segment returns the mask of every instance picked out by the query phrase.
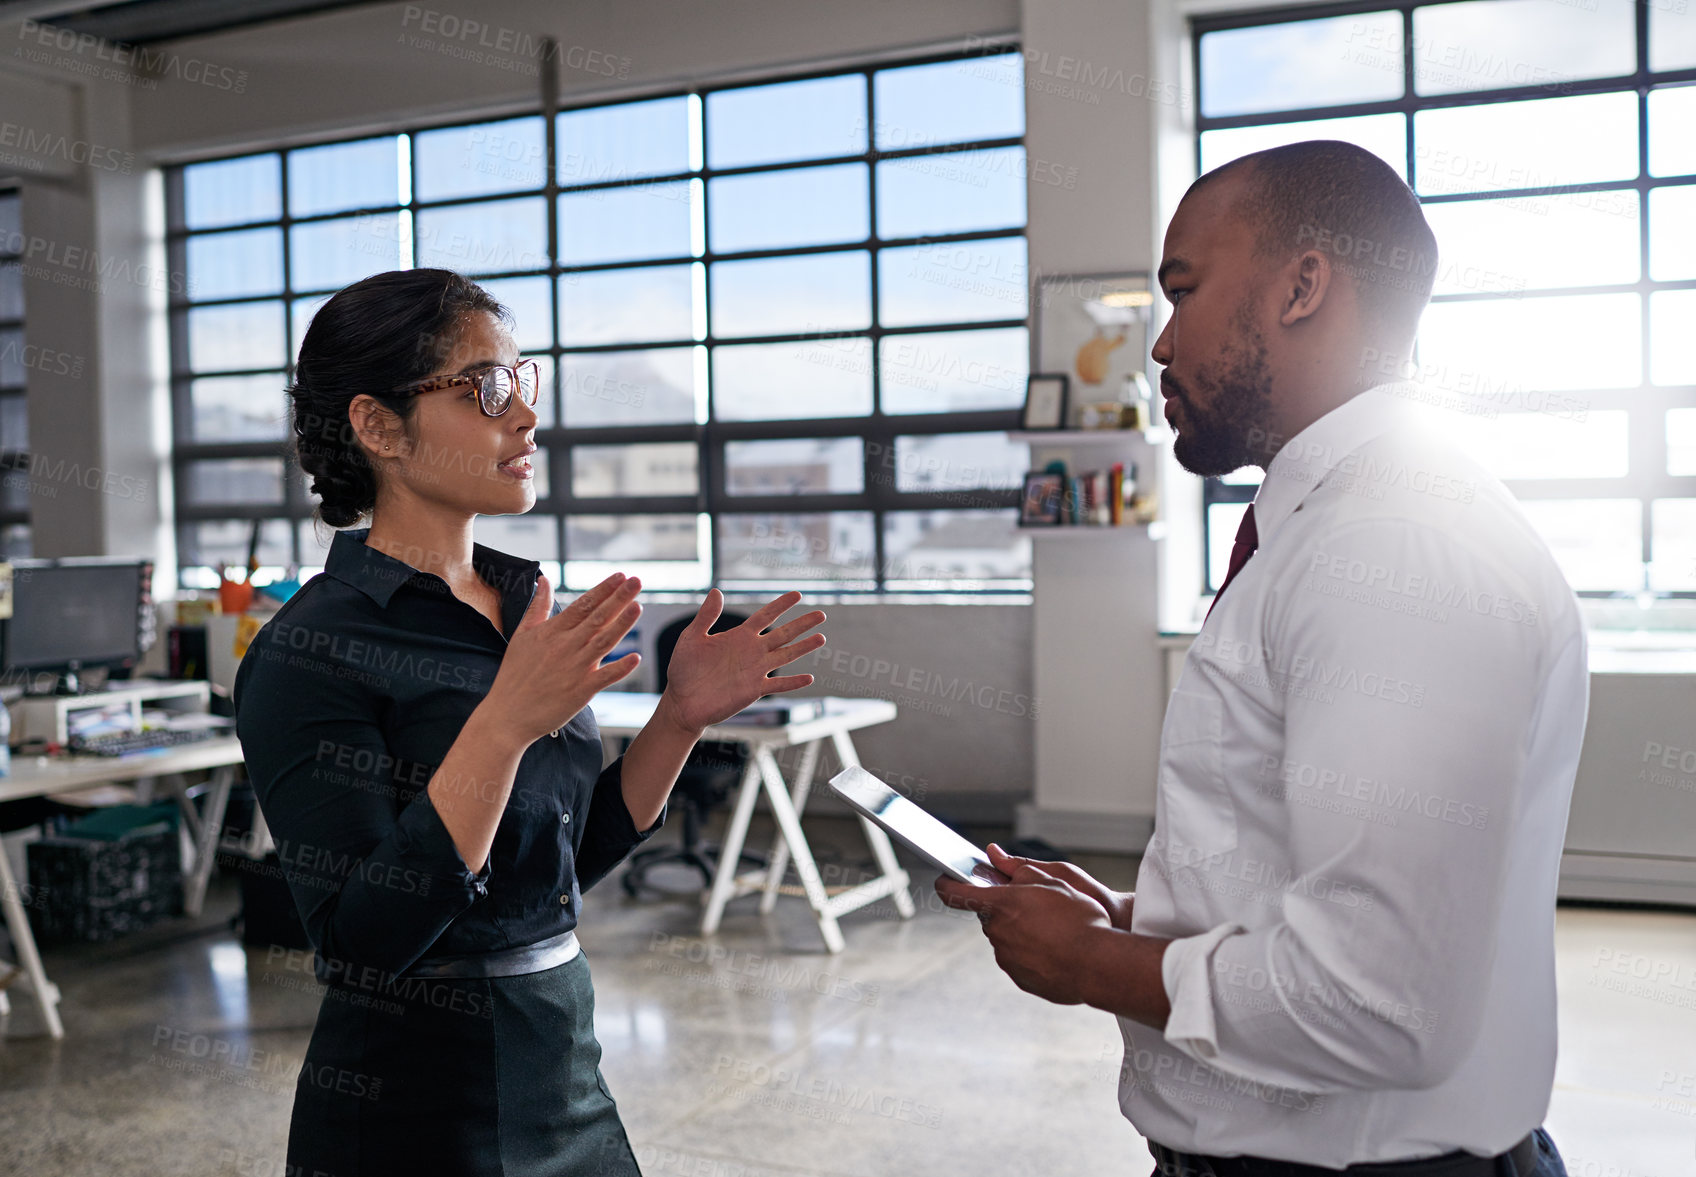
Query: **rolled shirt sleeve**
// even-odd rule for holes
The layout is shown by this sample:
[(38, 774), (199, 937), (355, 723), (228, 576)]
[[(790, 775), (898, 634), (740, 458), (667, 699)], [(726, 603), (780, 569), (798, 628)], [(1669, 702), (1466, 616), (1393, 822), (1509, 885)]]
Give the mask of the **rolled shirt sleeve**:
[[(1295, 883), (1284, 891), (1281, 916), (1254, 928), (1228, 922), (1170, 944), (1162, 975), (1172, 1012), (1164, 1034), (1175, 1048), (1220, 1070), (1254, 1080), (1311, 1092), (1433, 1086), (1454, 1072), (1475, 1042), (1494, 960), (1508, 841), (1542, 677), (1536, 617), (1504, 618), (1500, 610), (1452, 609), (1445, 621), (1361, 605), (1344, 605), (1293, 580), (1268, 597), (1267, 644), (1274, 660), (1295, 655), (1355, 676), (1361, 689), (1288, 692), (1281, 780)], [(1375, 521), (1346, 526), (1325, 539), (1326, 554), (1372, 567), (1413, 570), (1494, 600), (1537, 600), (1504, 561), (1468, 547), (1461, 538), (1418, 523)], [(1353, 906), (1333, 901), (1340, 887), (1371, 902)]]
[(239, 666), (234, 692), (238, 734), (257, 801), (274, 838), (284, 874), (310, 940), (317, 951), (320, 976), (351, 963), (399, 974), (426, 953), (443, 930), (487, 892), (490, 864), (474, 875), (467, 867), (422, 785), (411, 799), (396, 780), (396, 761), (385, 743), (378, 712), (381, 699), (348, 680), (288, 662), (257, 640)]

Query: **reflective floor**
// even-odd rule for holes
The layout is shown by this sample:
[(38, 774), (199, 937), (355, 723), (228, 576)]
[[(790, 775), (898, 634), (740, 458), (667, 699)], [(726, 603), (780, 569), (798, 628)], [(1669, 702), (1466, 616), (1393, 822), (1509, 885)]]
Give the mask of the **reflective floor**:
[[(926, 882), (915, 887), (919, 915), (903, 922), (887, 902), (846, 918), (847, 952), (827, 955), (801, 899), (786, 898), (763, 920), (750, 897), (733, 905), (717, 938), (698, 937), (699, 906), (691, 898), (627, 900), (610, 880), (588, 896), (581, 937), (595, 976), (604, 1069), (645, 1173), (724, 1177), (919, 1174), (1147, 1174), (1153, 1168), (1138, 1134), (1118, 1115), (1114, 1086), (1121, 1048), (1113, 1019), (1089, 1008), (1051, 1006), (1022, 994), (996, 969), (974, 918), (940, 908)], [(201, 920), (178, 920), (108, 945), (49, 949), (47, 968), (64, 991), (65, 1040), (42, 1038), (34, 1011), (16, 986), (0, 1052), (0, 1173), (59, 1174), (281, 1174), (290, 1100), (319, 999), (307, 962), (283, 952), (244, 948), (227, 927), (237, 901), (233, 881), (217, 879)], [(1557, 916), (1561, 994), (1561, 1057), (1549, 1125), (1574, 1177), (1666, 1177), (1689, 1172), (1696, 1157), (1696, 915), (1563, 908)], [(808, 819), (809, 834), (850, 872), (858, 857), (848, 823)], [(1099, 858), (1085, 864), (1112, 883), (1130, 885), (1135, 860)]]

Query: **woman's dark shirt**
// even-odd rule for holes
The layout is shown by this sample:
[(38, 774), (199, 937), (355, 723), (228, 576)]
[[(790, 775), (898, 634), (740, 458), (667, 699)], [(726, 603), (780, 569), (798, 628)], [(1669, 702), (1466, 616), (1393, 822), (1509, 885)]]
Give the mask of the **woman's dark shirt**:
[[(454, 596), (442, 578), (367, 546), (365, 528), (336, 533), (322, 574), (308, 580), (257, 634), (238, 666), (232, 694), (246, 767), (308, 935), (317, 951), (317, 974), (324, 980), (368, 968), (399, 975), (423, 956), (457, 955), (526, 946), (576, 927), (582, 894), (664, 823), (665, 813), (647, 830), (638, 832), (621, 793), (621, 759), (604, 770), (597, 724), (587, 707), (556, 733), (537, 738), (524, 752), (487, 861), (475, 876), (469, 871), (425, 790), (471, 713), (490, 690), (509, 640), (538, 586), (539, 564), (474, 544), (472, 564), (501, 597), (501, 633), (484, 614)], [(456, 787), (494, 791), (496, 783), (467, 781)]]

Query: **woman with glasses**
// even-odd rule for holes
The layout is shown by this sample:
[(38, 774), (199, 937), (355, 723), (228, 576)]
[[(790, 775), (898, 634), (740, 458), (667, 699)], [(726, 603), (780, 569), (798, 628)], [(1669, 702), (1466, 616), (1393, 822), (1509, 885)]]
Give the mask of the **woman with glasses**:
[(300, 349), (291, 396), (294, 451), (335, 534), (322, 575), (310, 579), (260, 631), (239, 664), (233, 695), (247, 769), (311, 943), (315, 975), (326, 987), (296, 1090), (288, 1144), (287, 1171), (361, 1177), (377, 1174), (637, 1174), (636, 1160), (600, 1071), (589, 970), (575, 936), (582, 894), (663, 823), (668, 792), (700, 732), (762, 696), (810, 685), (813, 676), (775, 672), (824, 644), (818, 610), (779, 624), (801, 594), (780, 595), (739, 626), (711, 635), (723, 598), (713, 589), (676, 648), (654, 719), (605, 771), (590, 699), (637, 668), (638, 654), (603, 663), (639, 617), (638, 579), (615, 574), (562, 609), (538, 562), (472, 542), (476, 516), (522, 514), (533, 507), (539, 368), (518, 356), (504, 308), (473, 282), (447, 270), (421, 269), (375, 275), (337, 293), (315, 314)]

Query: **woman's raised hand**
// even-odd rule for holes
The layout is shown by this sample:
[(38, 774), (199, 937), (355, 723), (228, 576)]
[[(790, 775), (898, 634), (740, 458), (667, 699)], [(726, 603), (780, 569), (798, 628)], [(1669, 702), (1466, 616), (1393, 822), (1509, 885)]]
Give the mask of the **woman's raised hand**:
[(727, 719), (762, 696), (798, 689), (812, 684), (815, 676), (804, 674), (769, 677), (776, 670), (825, 645), (823, 633), (808, 633), (827, 618), (817, 609), (779, 626), (776, 620), (801, 600), (800, 592), (790, 591), (767, 603), (740, 625), (719, 633), (708, 633), (722, 611), (723, 595), (716, 589), (710, 590), (696, 616), (680, 637), (667, 670), (667, 685), (662, 699), (674, 721), (693, 732)]
[(641, 581), (615, 573), (551, 618), (553, 591), (544, 572), (539, 578), (530, 605), (515, 630), (486, 700), (491, 719), (510, 730), (526, 744), (567, 724), (597, 693), (635, 671), (641, 658), (635, 652), (604, 666), (601, 660), (616, 647), (640, 616), (641, 607), (635, 600)]

